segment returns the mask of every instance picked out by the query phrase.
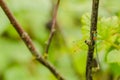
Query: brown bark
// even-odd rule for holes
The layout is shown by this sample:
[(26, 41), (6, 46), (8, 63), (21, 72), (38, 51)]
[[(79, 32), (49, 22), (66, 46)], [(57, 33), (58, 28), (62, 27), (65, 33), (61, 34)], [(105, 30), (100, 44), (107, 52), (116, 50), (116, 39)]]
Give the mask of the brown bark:
[(90, 44), (86, 44), (88, 45), (88, 53), (87, 58), (86, 71), (86, 80), (93, 80), (92, 77), (92, 68), (93, 56), (95, 45), (95, 40), (96, 36), (94, 35), (97, 35), (97, 24), (98, 14), (99, 0), (91, 0), (93, 1), (92, 6), (92, 11), (91, 20), (90, 33)]

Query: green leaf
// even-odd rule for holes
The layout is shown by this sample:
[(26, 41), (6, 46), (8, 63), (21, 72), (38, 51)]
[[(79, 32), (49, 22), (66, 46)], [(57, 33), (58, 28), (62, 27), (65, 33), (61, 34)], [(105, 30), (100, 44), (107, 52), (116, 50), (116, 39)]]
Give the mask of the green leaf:
[(111, 63), (110, 66), (110, 68), (113, 74), (114, 73), (116, 75), (120, 75), (120, 64), (116, 63)]
[(107, 62), (110, 63), (120, 63), (120, 50), (112, 50), (112, 51), (108, 53), (107, 58)]

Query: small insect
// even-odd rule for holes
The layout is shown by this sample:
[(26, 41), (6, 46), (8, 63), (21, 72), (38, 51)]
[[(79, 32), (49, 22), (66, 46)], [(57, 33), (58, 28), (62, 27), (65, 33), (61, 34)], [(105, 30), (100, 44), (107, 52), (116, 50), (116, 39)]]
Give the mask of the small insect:
[(96, 41), (97, 39), (97, 32), (95, 31), (93, 31), (93, 40)]
[(92, 65), (93, 68), (92, 69), (93, 72), (98, 72), (96, 71), (100, 70), (100, 65), (98, 56), (97, 45), (97, 32), (95, 31), (93, 31), (94, 35), (93, 33), (93, 39), (95, 42), (95, 46), (96, 54), (96, 58), (93, 58)]

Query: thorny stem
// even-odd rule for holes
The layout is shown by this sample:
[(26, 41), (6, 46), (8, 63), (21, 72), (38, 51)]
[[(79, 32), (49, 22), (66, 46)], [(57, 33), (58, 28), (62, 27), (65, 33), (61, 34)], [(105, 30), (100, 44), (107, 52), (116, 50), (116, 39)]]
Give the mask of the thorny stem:
[(21, 26), (17, 21), (9, 9), (4, 1), (5, 0), (0, 0), (0, 5), (3, 10), (11, 23), (18, 33), (19, 35), (26, 45), (31, 53), (32, 53), (33, 56), (35, 56), (36, 60), (42, 64), (49, 69), (58, 80), (64, 80), (64, 79), (58, 72), (54, 67), (53, 65), (52, 65), (46, 60), (42, 57), (35, 47), (31, 39), (27, 33), (25, 32)]
[(54, 9), (53, 15), (52, 24), (51, 30), (48, 40), (46, 44), (45, 53), (46, 57), (45, 55), (46, 59), (48, 54), (49, 49), (53, 36), (55, 32), (55, 28), (56, 20), (58, 9), (60, 2), (60, 0), (58, 0), (56, 5)]
[(97, 26), (98, 12), (99, 4), (99, 0), (93, 0), (92, 6), (92, 10), (91, 21), (90, 34), (90, 40), (91, 44), (87, 44), (88, 46), (88, 54), (87, 58), (86, 71), (86, 80), (93, 80), (92, 77), (92, 67), (93, 55), (94, 51), (95, 43), (94, 35), (97, 34)]

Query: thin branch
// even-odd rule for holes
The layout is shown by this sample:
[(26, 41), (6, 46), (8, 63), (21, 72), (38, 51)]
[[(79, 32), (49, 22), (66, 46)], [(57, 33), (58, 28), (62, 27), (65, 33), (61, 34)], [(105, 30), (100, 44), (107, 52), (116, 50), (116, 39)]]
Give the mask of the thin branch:
[(55, 27), (57, 14), (60, 2), (60, 0), (58, 0), (56, 5), (54, 9), (53, 15), (52, 24), (51, 30), (48, 40), (46, 44), (45, 53), (45, 57), (47, 58), (48, 53), (49, 49), (53, 36), (55, 32)]
[(95, 44), (95, 38), (96, 36), (94, 35), (97, 35), (97, 26), (98, 12), (99, 4), (99, 0), (93, 0), (92, 9), (91, 21), (90, 34), (90, 44), (88, 46), (88, 54), (87, 58), (86, 71), (86, 80), (93, 80), (92, 77), (92, 68), (93, 56)]
[(10, 21), (13, 26), (16, 30), (21, 38), (24, 42), (29, 50), (32, 54), (34, 57), (35, 55), (36, 60), (42, 64), (49, 69), (58, 80), (64, 80), (64, 79), (53, 66), (54, 65), (52, 65), (42, 57), (35, 47), (31, 39), (27, 33), (25, 32), (21, 26), (17, 21), (9, 9), (4, 1), (5, 0), (0, 0), (0, 5), (3, 10)]

